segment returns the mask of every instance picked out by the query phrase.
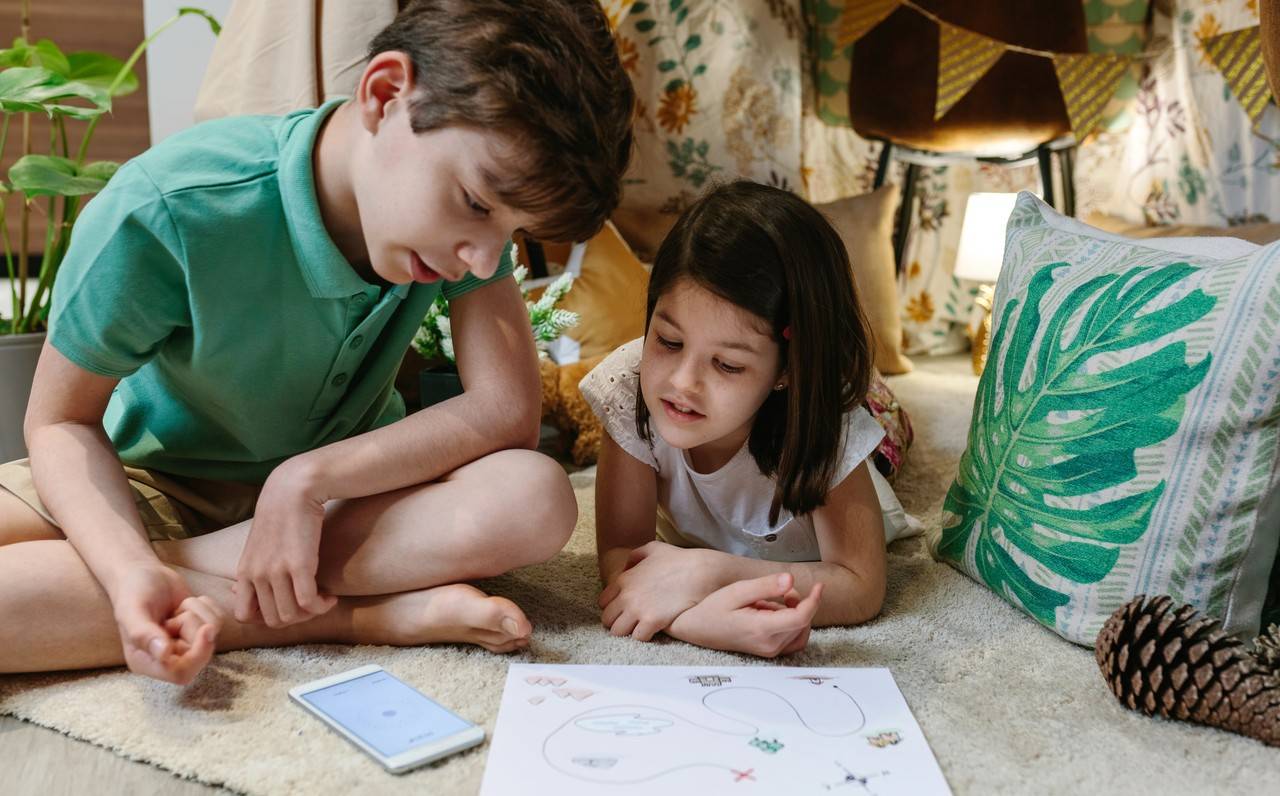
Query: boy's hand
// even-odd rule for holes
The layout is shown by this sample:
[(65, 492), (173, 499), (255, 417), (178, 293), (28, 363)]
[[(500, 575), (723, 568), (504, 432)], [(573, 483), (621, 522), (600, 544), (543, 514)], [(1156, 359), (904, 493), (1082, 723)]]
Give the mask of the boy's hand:
[(324, 502), (309, 497), (304, 486), (305, 481), (287, 461), (277, 468), (268, 478), (259, 496), (248, 536), (237, 566), (237, 581), (233, 588), (236, 597), (235, 616), (241, 622), (263, 621), (268, 627), (277, 628), (308, 620), (329, 610), (336, 602), (336, 597), (318, 593), (316, 578), (321, 531), (324, 518)]
[(160, 563), (132, 566), (112, 584), (111, 598), (126, 663), (131, 671), (160, 680), (182, 685), (190, 683), (209, 661), (214, 653), (214, 643), (223, 621), (223, 611), (208, 596), (192, 597), (185, 581), (179, 573)]
[(690, 608), (716, 589), (716, 583), (701, 550), (680, 548), (660, 541), (653, 541), (633, 550), (624, 569), (601, 593), (598, 603), (602, 609), (602, 623), (615, 636), (629, 635), (638, 640), (647, 641), (666, 628), (684, 611)]
[(797, 601), (792, 576), (786, 573), (735, 582), (718, 590), (679, 616), (668, 630), (670, 634), (687, 642), (710, 648), (745, 653), (771, 658), (803, 649), (808, 641), (812, 620), (820, 602), (823, 584), (815, 584), (806, 598)]

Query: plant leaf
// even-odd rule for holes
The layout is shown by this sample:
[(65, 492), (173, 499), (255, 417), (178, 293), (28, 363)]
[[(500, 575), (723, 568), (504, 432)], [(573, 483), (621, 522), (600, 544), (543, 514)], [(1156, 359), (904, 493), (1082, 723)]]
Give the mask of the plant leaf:
[(110, 176), (114, 174), (119, 164), (103, 161), (89, 164), (82, 169), (77, 169), (75, 162), (68, 158), (46, 155), (27, 155), (20, 159), (9, 169), (8, 176), (15, 190), (23, 192), (29, 197), (45, 195), (62, 196), (79, 196), (97, 193), (105, 187)]
[[(0, 72), (0, 109), (9, 112), (46, 112), (49, 116), (64, 115), (80, 119), (91, 118), (109, 110), (111, 106), (111, 100), (104, 90), (85, 83), (70, 80), (43, 67), (13, 67)], [(57, 101), (76, 98), (88, 101), (92, 107), (64, 104)]]
[(34, 49), (23, 37), (18, 37), (13, 40), (12, 47), (0, 51), (0, 68), (19, 67), (31, 66), (34, 56)]
[(38, 65), (64, 77), (69, 77), (70, 67), (67, 57), (54, 42), (46, 38), (39, 41), (34, 47), (34, 65)]
[(194, 15), (202, 17), (209, 25), (214, 35), (216, 36), (220, 35), (222, 29), (220, 24), (216, 18), (206, 10), (195, 7), (179, 7), (177, 16)]
[[(67, 56), (70, 68), (68, 78), (106, 91), (124, 66), (123, 61), (102, 52), (73, 52)], [(135, 72), (131, 69), (111, 96), (125, 96), (139, 89), (139, 81)]]
[(1186, 342), (1171, 342), (1119, 366), (1101, 371), (1091, 365), (1097, 356), (1146, 346), (1196, 321), (1210, 311), (1217, 300), (1198, 289), (1152, 310), (1153, 301), (1197, 269), (1185, 263), (1098, 276), (1068, 292), (1047, 320), (1040, 316), (1040, 304), (1062, 262), (1043, 266), (1031, 279), (1024, 298), (1007, 301), (990, 350), (995, 354), (981, 378), (968, 445), (945, 503), (938, 557), (962, 565), (971, 545), (978, 576), (992, 589), (1051, 627), (1057, 608), (1069, 602), (1069, 595), (1041, 583), (1013, 556), (1014, 549), (1056, 575), (1077, 583), (1093, 583), (1105, 578), (1117, 561), (1121, 546), (1142, 538), (1165, 482), (1144, 489), (1126, 489), (1137, 475), (1135, 450), (1157, 444), (1174, 434), (1182, 421), (1187, 393), (1200, 384), (1209, 369), (1210, 355), (1188, 366)]
[(104, 182), (109, 181), (119, 169), (121, 164), (113, 161), (96, 161), (87, 164), (80, 169), (80, 175), (88, 178), (100, 179)]

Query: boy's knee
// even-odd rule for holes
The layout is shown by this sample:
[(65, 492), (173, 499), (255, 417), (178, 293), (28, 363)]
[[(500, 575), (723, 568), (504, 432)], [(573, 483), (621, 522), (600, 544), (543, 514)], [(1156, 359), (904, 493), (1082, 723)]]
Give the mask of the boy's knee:
[(560, 551), (568, 541), (575, 527), (578, 512), (577, 501), (567, 475), (561, 465), (544, 455), (530, 451), (508, 451), (512, 456), (511, 480), (499, 487), (501, 498), (515, 515), (515, 524), (525, 535), (528, 549), (535, 561), (546, 561)]

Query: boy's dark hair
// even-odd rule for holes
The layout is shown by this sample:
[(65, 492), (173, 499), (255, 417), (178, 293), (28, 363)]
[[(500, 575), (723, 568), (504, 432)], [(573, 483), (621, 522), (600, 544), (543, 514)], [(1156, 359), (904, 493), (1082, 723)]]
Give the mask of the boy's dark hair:
[(411, 128), (418, 133), (453, 125), (501, 131), (520, 146), (519, 160), (504, 167), (507, 173), (494, 175), (493, 190), (503, 203), (539, 218), (539, 228), (525, 231), (537, 238), (556, 241), (584, 241), (599, 231), (620, 200), (621, 181), (631, 155), (634, 94), (598, 0), (411, 0), (370, 45), (369, 58), (386, 51), (404, 51), (412, 60), (417, 88), (410, 102)]
[[(808, 203), (785, 190), (740, 180), (711, 189), (682, 214), (656, 253), (647, 295), (646, 336), (658, 297), (684, 278), (759, 317), (779, 344), (788, 388), (771, 392), (756, 415), (747, 446), (762, 473), (776, 478), (777, 488), (769, 522), (776, 522), (780, 505), (796, 515), (808, 514), (824, 503), (842, 456), (844, 414), (862, 402), (869, 386), (872, 363), (870, 334), (857, 300), (850, 265), (843, 241), (823, 216)], [(636, 406), (636, 429), (642, 439), (652, 442), (648, 410), (640, 394)], [(789, 340), (782, 334), (790, 326)]]

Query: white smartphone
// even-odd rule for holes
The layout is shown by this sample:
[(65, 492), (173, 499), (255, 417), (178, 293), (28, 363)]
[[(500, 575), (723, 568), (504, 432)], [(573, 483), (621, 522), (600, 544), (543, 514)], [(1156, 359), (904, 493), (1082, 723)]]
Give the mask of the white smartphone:
[(290, 689), (290, 697), (393, 773), (400, 773), (480, 744), (484, 739), (484, 730), (456, 715), (376, 665), (367, 665), (339, 674), (313, 681)]

